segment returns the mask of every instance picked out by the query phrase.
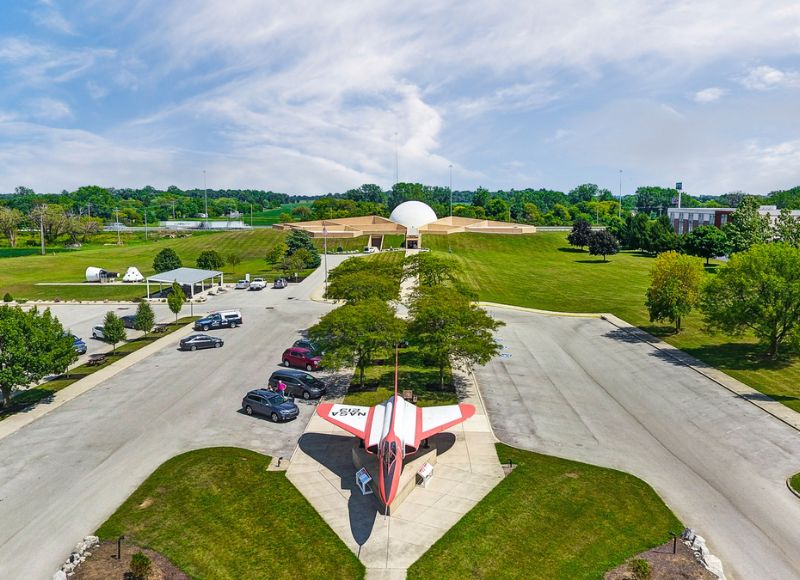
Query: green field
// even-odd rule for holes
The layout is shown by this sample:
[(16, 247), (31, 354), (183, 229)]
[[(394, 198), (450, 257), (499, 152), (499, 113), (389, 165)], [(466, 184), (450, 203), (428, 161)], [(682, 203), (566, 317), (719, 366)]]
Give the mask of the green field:
[[(752, 336), (732, 337), (720, 334), (710, 335), (702, 331), (702, 318), (696, 311), (682, 321), (684, 329), (679, 335), (672, 334), (672, 325), (655, 325), (650, 322), (644, 303), (644, 299), (653, 259), (634, 252), (624, 252), (610, 257), (608, 262), (567, 245), (565, 233), (554, 232), (523, 236), (503, 236), (483, 234), (460, 234), (448, 236), (426, 236), (423, 243), (435, 251), (448, 252), (448, 245), (452, 250), (452, 254), (462, 265), (465, 281), (478, 293), (480, 300), (557, 311), (582, 312), (609, 312), (657, 336), (795, 410), (800, 412), (800, 358), (771, 361), (762, 358), (763, 350)], [(708, 269), (712, 276), (716, 265)]]
[(798, 473), (791, 478), (789, 482), (792, 488), (793, 489), (800, 494), (800, 473)]
[(240, 579), (245, 578), (364, 578), (364, 567), (298, 491), (286, 478), (284, 472), (267, 472), (271, 458), (248, 450), (233, 448), (211, 448), (190, 452), (174, 457), (159, 467), (96, 532), (101, 539), (114, 540), (123, 534), (127, 541), (159, 551), (192, 578)]
[(43, 402), (47, 402), (55, 393), (88, 376), (116, 362), (126, 356), (181, 328), (197, 319), (199, 317), (184, 317), (175, 322), (164, 325), (165, 331), (157, 334), (151, 334), (119, 344), (113, 354), (109, 352), (106, 360), (102, 364), (91, 366), (84, 364), (76, 367), (64, 375), (23, 391), (18, 391), (13, 398), (10, 407), (0, 410), (0, 421), (26, 409), (31, 406)]
[(75, 286), (41, 286), (37, 282), (83, 282), (86, 268), (91, 265), (122, 273), (130, 266), (135, 266), (146, 276), (154, 273), (152, 266), (153, 258), (163, 248), (169, 247), (176, 251), (185, 266), (194, 267), (200, 251), (214, 249), (225, 257), (232, 252), (240, 253), (243, 261), (234, 270), (229, 266), (223, 267), (226, 280), (232, 281), (247, 272), (254, 276), (276, 277), (283, 273), (267, 267), (264, 257), (267, 251), (287, 234), (267, 228), (243, 231), (195, 233), (190, 237), (143, 242), (138, 236), (123, 246), (103, 246), (91, 245), (83, 249), (45, 255), (32, 255), (0, 259), (0, 294), (10, 293), (16, 299), (65, 299), (99, 300), (106, 299), (130, 300), (145, 295), (145, 286), (117, 284), (82, 284)]
[(644, 482), (626, 473), (516, 449), (498, 443), (496, 447), (501, 462), (506, 463), (510, 459), (518, 466), (408, 570), (408, 579), (438, 578), (449, 579), (479, 578), (596, 579), (633, 555), (666, 542), (670, 531), (680, 532), (683, 526), (653, 490)]

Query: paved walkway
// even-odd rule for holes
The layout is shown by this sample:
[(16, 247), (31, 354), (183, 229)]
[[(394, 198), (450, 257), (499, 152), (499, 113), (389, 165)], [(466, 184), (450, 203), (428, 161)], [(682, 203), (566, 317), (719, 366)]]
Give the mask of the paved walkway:
[(356, 439), (315, 415), (309, 423), (292, 457), (287, 476), (368, 569), (368, 578), (404, 578), (406, 569), (421, 556), (454, 524), (494, 487), (504, 476), (495, 451), (495, 439), (474, 382), (465, 380), (466, 402), (476, 405), (476, 415), (466, 422), (431, 439), (439, 454), (432, 479), (426, 488), (416, 487), (388, 519), (381, 515), (378, 501), (373, 495), (362, 496), (355, 483), (351, 451)]

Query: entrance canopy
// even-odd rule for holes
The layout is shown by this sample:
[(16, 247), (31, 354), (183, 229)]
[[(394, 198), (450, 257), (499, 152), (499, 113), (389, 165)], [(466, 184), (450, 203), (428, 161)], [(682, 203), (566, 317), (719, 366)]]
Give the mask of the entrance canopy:
[(195, 285), (201, 284), (201, 291), (205, 291), (205, 281), (210, 280), (209, 286), (213, 285), (215, 277), (219, 276), (219, 283), (223, 284), (223, 272), (218, 271), (190, 268), (182, 267), (147, 277), (147, 291), (148, 299), (150, 296), (150, 289), (149, 287), (151, 282), (158, 283), (160, 289), (162, 284), (171, 284), (175, 282), (182, 286), (190, 286), (190, 298), (193, 298)]

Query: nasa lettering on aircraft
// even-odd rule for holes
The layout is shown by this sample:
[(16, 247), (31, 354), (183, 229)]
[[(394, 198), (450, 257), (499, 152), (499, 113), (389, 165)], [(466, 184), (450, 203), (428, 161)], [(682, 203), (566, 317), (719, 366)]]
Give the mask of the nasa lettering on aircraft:
[(362, 408), (358, 407), (342, 407), (337, 410), (331, 412), (330, 414), (333, 416), (367, 416), (368, 413)]

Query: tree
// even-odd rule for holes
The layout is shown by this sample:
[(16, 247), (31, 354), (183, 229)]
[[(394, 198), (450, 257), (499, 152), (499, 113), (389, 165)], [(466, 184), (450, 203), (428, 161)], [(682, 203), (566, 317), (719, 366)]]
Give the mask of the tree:
[(225, 262), (221, 255), (216, 250), (203, 250), (197, 258), (196, 264), (198, 268), (209, 270), (218, 270), (224, 266)]
[(134, 322), (135, 329), (142, 331), (147, 335), (152, 329), (155, 323), (155, 315), (151, 306), (147, 301), (141, 301), (138, 306)]
[(349, 303), (354, 303), (368, 299), (375, 298), (386, 301), (399, 299), (399, 285), (397, 280), (386, 276), (380, 272), (364, 271), (354, 271), (347, 274), (329, 278), (329, 283), (325, 297), (338, 300), (345, 300)]
[(666, 319), (675, 324), (675, 333), (680, 332), (682, 318), (688, 315), (699, 300), (701, 287), (705, 275), (700, 259), (680, 254), (674, 251), (668, 251), (658, 255), (651, 271), (651, 284), (646, 293), (646, 306), (649, 312), (651, 322)]
[(236, 268), (241, 262), (241, 254), (234, 252), (228, 253), (227, 260), (231, 266), (234, 273), (235, 273)]
[(405, 323), (396, 317), (393, 309), (384, 301), (378, 298), (370, 298), (354, 304), (347, 304), (328, 313), (308, 331), (309, 338), (324, 352), (323, 363), (330, 368), (337, 369), (350, 365), (357, 369), (359, 385), (364, 388), (364, 371), (376, 352), (392, 348), (404, 337)]
[(574, 222), (572, 230), (568, 236), (567, 239), (570, 245), (580, 247), (581, 250), (588, 245), (592, 232), (589, 222), (583, 219), (579, 219)]
[(186, 299), (185, 293), (182, 288), (177, 282), (173, 282), (170, 295), (168, 295), (167, 302), (170, 309), (175, 315), (176, 322), (177, 322), (179, 314)]
[(305, 221), (311, 218), (312, 214), (312, 210), (309, 206), (304, 204), (301, 204), (294, 207), (291, 212), (291, 215), (295, 218), (300, 221)]
[(112, 344), (113, 351), (115, 352), (116, 344), (125, 339), (126, 337), (126, 331), (122, 321), (113, 311), (108, 311), (105, 318), (102, 329), (104, 340)]
[(164, 248), (155, 256), (153, 263), (153, 268), (157, 274), (159, 273), (176, 269), (182, 267), (182, 263), (176, 252), (170, 248)]
[(486, 206), (486, 214), (489, 219), (500, 221), (510, 221), (509, 206), (504, 200), (498, 197), (493, 197)]
[(586, 183), (578, 186), (571, 190), (567, 195), (569, 202), (573, 205), (583, 201), (583, 202), (590, 201), (600, 194), (600, 189), (596, 184)]
[(778, 355), (781, 345), (787, 342), (792, 345), (800, 344), (800, 250), (784, 243), (756, 244), (750, 250), (733, 254), (727, 265), (723, 266), (704, 289), (701, 304), (708, 330), (714, 332), (720, 330), (735, 336), (751, 330), (767, 349), (766, 356), (773, 359)]
[(471, 303), (467, 297), (442, 286), (421, 289), (411, 304), (409, 309), (412, 319), (409, 328), (410, 341), (418, 347), (438, 367), (440, 387), (444, 385), (445, 370), (451, 362), (469, 369), (476, 364), (484, 364), (499, 353), (500, 348), (492, 333), (504, 324), (493, 319), (482, 309)]
[(24, 216), (20, 211), (14, 208), (0, 207), (0, 231), (7, 239), (11, 248), (16, 248), (17, 234), (19, 227), (23, 220)]
[(786, 243), (795, 247), (800, 247), (800, 219), (792, 216), (790, 209), (784, 208), (777, 219), (775, 225), (775, 234), (776, 240)]
[(754, 245), (765, 243), (771, 239), (771, 229), (768, 217), (759, 214), (760, 201), (754, 197), (748, 196), (741, 200), (736, 210), (730, 216), (730, 220), (724, 229), (732, 252), (744, 252)]
[(679, 239), (673, 228), (668, 216), (662, 215), (656, 219), (648, 222), (645, 231), (646, 231), (645, 238), (641, 247), (646, 252), (652, 255), (677, 249), (679, 245)]
[(457, 279), (459, 269), (455, 260), (447, 258), (428, 252), (421, 252), (407, 258), (405, 262), (407, 266), (404, 274), (408, 277), (418, 277), (419, 281), (419, 286), (426, 287), (450, 284), (454, 283)]
[(300, 248), (292, 254), (292, 257), (297, 259), (299, 263), (303, 264), (302, 268), (304, 269), (310, 267), (314, 264), (316, 259), (314, 255), (306, 248)]
[(478, 187), (475, 192), (473, 196), (472, 202), (472, 206), (486, 208), (490, 200), (490, 194), (488, 190), (482, 187)]
[(605, 263), (607, 260), (606, 256), (618, 253), (619, 249), (619, 243), (615, 237), (609, 232), (606, 230), (599, 230), (597, 231), (593, 231), (588, 243), (589, 249), (589, 253), (592, 255), (602, 255)]
[(61, 324), (48, 309), (41, 313), (35, 307), (25, 313), (20, 307), (0, 306), (0, 390), (3, 396), (3, 403), (6, 408), (11, 404), (11, 395), (16, 388), (36, 382), (48, 375), (62, 373), (77, 357), (73, 344), (73, 338), (65, 332)]
[(32, 209), (29, 217), (36, 229), (42, 229), (45, 240), (48, 244), (54, 243), (58, 237), (65, 233), (68, 225), (68, 218), (62, 206), (54, 204), (48, 205), (39, 205)]
[(268, 250), (265, 256), (265, 260), (267, 264), (273, 266), (282, 260), (285, 255), (288, 248), (286, 244), (282, 241), (278, 241), (270, 250)]
[(309, 260), (304, 257), (305, 268), (316, 268), (321, 264), (321, 259), (318, 251), (312, 240), (310, 233), (303, 230), (293, 230), (286, 238), (287, 251), (286, 254), (287, 258), (291, 256), (300, 249), (306, 249), (309, 253), (311, 257)]
[(704, 225), (696, 228), (686, 235), (684, 241), (684, 246), (687, 252), (691, 255), (700, 257), (706, 260), (708, 266), (710, 258), (724, 255), (727, 250), (727, 236), (723, 231), (712, 225)]

